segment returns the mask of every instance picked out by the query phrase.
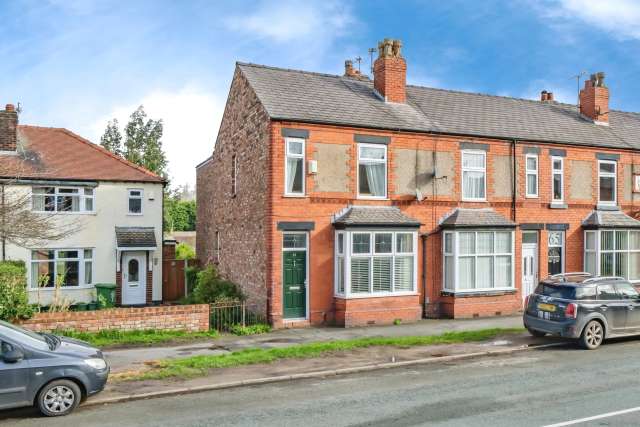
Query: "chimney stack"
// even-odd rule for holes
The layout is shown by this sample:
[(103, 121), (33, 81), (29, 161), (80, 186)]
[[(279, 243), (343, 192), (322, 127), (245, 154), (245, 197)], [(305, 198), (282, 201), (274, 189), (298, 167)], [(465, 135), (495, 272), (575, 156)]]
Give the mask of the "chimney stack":
[(541, 93), (541, 102), (554, 102), (554, 96), (553, 92), (549, 92), (545, 90), (544, 89)]
[(401, 55), (401, 41), (387, 38), (378, 44), (378, 57), (374, 63), (374, 88), (387, 102), (402, 103), (406, 103), (406, 63), (404, 59)]
[(358, 77), (360, 76), (360, 72), (353, 67), (353, 61), (351, 60), (345, 60), (345, 71), (344, 76), (347, 77)]
[(609, 120), (609, 90), (605, 84), (605, 72), (598, 72), (590, 76), (590, 79), (585, 81), (585, 86), (580, 92), (579, 96), (580, 102), (580, 113), (589, 118), (598, 124), (608, 124)]
[(0, 152), (17, 152), (17, 134), (18, 114), (13, 104), (7, 104), (4, 110), (0, 110)]

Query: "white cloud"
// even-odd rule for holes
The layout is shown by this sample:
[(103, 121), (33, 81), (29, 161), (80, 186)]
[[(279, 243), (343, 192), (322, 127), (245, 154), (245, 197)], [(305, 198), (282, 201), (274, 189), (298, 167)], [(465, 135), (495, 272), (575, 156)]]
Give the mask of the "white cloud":
[(170, 92), (163, 90), (153, 91), (134, 104), (118, 106), (112, 109), (111, 113), (95, 122), (92, 127), (93, 141), (98, 142), (106, 126), (107, 122), (113, 118), (118, 119), (121, 129), (125, 126), (131, 114), (139, 105), (143, 105), (149, 118), (156, 120), (161, 118), (164, 124), (163, 147), (169, 161), (169, 173), (173, 186), (189, 183), (192, 187), (195, 183), (195, 166), (208, 157), (212, 153), (216, 136), (224, 109), (224, 100), (211, 93), (187, 86), (176, 92)]
[(570, 22), (578, 20), (598, 28), (620, 39), (640, 39), (640, 3), (636, 0), (608, 0), (604, 1), (590, 0), (553, 0), (542, 3), (534, 2), (530, 4), (545, 18), (549, 18), (557, 22)]
[(229, 17), (224, 21), (228, 29), (245, 35), (251, 38), (271, 40), (276, 43), (305, 47), (306, 52), (311, 55), (318, 55), (333, 42), (336, 38), (348, 33), (350, 28), (356, 21), (348, 6), (341, 2), (316, 0), (312, 1), (286, 0), (277, 2), (262, 2), (253, 13)]

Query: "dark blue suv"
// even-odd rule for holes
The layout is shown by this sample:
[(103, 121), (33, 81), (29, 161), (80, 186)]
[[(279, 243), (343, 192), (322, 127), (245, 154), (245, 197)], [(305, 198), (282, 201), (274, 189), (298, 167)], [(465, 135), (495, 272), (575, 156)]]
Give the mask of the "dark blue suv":
[(533, 294), (528, 296), (525, 304), (524, 325), (533, 336), (541, 336), (550, 334), (577, 339), (585, 349), (597, 349), (605, 339), (640, 334), (640, 295), (630, 282), (620, 277), (595, 277), (587, 273), (567, 273), (551, 276), (540, 282)]
[(99, 392), (103, 389), (107, 381), (109, 369), (101, 351), (81, 341), (45, 333), (36, 333), (5, 322), (0, 321), (0, 409), (4, 409), (35, 405), (46, 416), (57, 416), (66, 415), (75, 409), (83, 398)]

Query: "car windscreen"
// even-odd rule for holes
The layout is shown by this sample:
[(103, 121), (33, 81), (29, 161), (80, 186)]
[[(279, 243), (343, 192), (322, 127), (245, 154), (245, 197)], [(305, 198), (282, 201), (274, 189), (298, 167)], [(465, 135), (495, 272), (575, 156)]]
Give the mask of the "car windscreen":
[(0, 341), (4, 338), (19, 344), (23, 344), (37, 349), (46, 350), (50, 348), (48, 343), (44, 337), (34, 332), (0, 320)]
[(580, 287), (560, 285), (555, 285), (540, 283), (535, 292), (537, 294), (556, 298), (572, 300), (582, 300), (595, 299), (595, 287)]

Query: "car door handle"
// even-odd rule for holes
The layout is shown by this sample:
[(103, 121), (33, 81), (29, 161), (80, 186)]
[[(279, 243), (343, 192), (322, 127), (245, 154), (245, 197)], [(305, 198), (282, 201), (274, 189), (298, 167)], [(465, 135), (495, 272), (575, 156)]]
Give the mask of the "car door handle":
[(631, 304), (630, 303), (627, 307), (627, 309), (631, 311), (632, 309), (633, 311), (635, 307)]
[(600, 308), (602, 311), (605, 311), (609, 308), (605, 305), (601, 305)]

